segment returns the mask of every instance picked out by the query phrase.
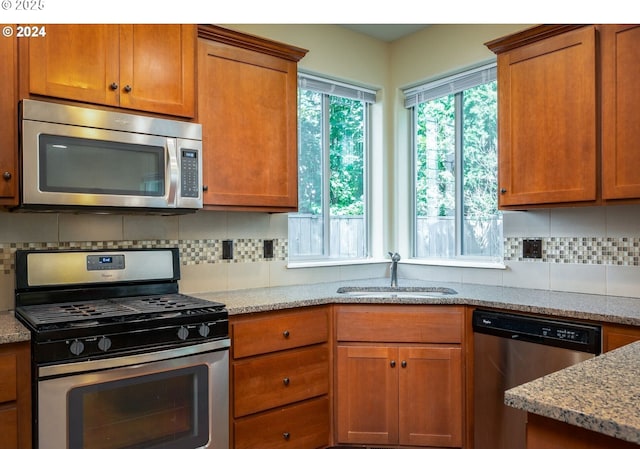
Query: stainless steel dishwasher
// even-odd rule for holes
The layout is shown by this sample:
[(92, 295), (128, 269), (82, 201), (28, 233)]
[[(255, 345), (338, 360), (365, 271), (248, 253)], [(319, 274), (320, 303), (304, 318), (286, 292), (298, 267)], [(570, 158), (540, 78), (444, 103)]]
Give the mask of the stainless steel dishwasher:
[(473, 314), (474, 346), (474, 449), (526, 449), (526, 412), (509, 407), (504, 404), (504, 391), (593, 357), (601, 351), (601, 327), (562, 320), (547, 319), (525, 315), (503, 313), (476, 309)]

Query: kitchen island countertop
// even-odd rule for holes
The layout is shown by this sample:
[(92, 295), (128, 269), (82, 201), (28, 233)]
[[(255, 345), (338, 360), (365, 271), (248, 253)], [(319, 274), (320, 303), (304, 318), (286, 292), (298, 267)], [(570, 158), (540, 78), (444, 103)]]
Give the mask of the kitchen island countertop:
[(505, 403), (509, 406), (630, 442), (640, 444), (640, 343), (636, 342), (511, 389), (505, 392)]

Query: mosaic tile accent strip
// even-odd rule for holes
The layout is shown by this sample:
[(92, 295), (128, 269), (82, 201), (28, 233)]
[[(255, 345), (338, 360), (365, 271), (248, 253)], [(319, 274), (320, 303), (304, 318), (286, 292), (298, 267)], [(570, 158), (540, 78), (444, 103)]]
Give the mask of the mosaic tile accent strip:
[(542, 262), (567, 264), (591, 264), (625, 266), (640, 266), (640, 238), (620, 237), (556, 237), (542, 238), (542, 259), (526, 259), (522, 258), (523, 242), (526, 238), (515, 237), (505, 238), (504, 247), (504, 261), (519, 261)]
[(288, 243), (286, 239), (274, 239), (274, 258), (265, 259), (263, 255), (264, 239), (234, 239), (234, 258), (230, 260), (222, 260), (222, 239), (212, 239), (210, 240), (145, 240), (111, 241), (63, 242), (55, 242), (0, 243), (0, 268), (4, 274), (12, 274), (15, 270), (15, 259), (14, 254), (16, 250), (105, 250), (128, 249), (165, 248), (179, 248), (181, 265), (187, 265), (219, 263), (244, 263), (266, 261), (286, 261), (288, 256)]

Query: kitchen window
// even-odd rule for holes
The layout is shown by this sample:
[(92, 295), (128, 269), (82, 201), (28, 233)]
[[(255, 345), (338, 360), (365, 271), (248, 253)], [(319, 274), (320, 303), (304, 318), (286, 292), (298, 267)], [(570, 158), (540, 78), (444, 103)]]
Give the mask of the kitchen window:
[(413, 257), (417, 259), (442, 260), (474, 260), (501, 263), (503, 251), (502, 216), (497, 207), (497, 88), (495, 63), (409, 89), (405, 91), (405, 107), (412, 109), (413, 165)]
[(289, 259), (295, 261), (318, 261), (354, 259), (362, 259), (368, 256), (367, 226), (367, 169), (369, 141), (369, 105), (375, 101), (375, 91), (302, 73), (298, 76), (298, 212), (288, 215)]

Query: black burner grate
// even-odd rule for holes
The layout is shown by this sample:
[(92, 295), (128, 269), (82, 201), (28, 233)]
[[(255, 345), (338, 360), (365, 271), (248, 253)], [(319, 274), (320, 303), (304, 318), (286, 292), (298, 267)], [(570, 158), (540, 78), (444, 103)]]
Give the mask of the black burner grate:
[(183, 311), (192, 311), (205, 308), (209, 306), (213, 308), (221, 305), (211, 302), (179, 294), (170, 294), (159, 296), (131, 297), (50, 304), (43, 304), (21, 307), (21, 313), (37, 326), (104, 318), (123, 317), (137, 315)]

